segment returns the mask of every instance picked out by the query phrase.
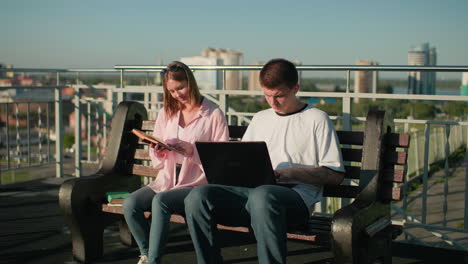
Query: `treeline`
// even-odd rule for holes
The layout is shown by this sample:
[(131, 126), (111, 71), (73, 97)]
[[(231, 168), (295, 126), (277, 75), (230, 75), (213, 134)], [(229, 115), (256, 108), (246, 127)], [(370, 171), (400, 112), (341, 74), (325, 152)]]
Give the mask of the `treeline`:
[[(351, 112), (353, 116), (365, 116), (369, 110), (376, 109), (381, 109), (391, 112), (394, 118), (400, 118), (404, 119), (409, 118), (427, 120), (455, 120), (459, 119), (466, 120), (468, 115), (468, 103), (463, 101), (449, 102), (436, 102), (430, 101), (422, 102), (418, 102), (407, 100), (400, 100), (378, 99), (374, 101), (370, 99), (360, 99), (359, 103), (353, 103), (351, 107)], [(335, 103), (330, 103), (326, 102), (321, 104), (317, 104), (316, 107), (326, 112), (330, 115), (342, 115), (342, 103), (340, 100)]]
[[(78, 75), (75, 73), (62, 73), (60, 76), (61, 83), (66, 84), (76, 84), (78, 79), (80, 83), (91, 85), (94, 85), (102, 83), (116, 85), (120, 83), (120, 72), (114, 73), (81, 73)], [(301, 91), (321, 91), (316, 87), (322, 85), (335, 87), (337, 91), (344, 91), (347, 84), (346, 78), (301, 78)], [(137, 85), (156, 84), (157, 80), (156, 76), (160, 73), (154, 72), (146, 74), (147, 73), (136, 72), (132, 73), (128, 72), (124, 74), (124, 81), (125, 85)], [(378, 84), (379, 87), (405, 87), (408, 85), (408, 81), (405, 77), (401, 79), (379, 79)], [(436, 80), (436, 85), (437, 89), (459, 89), (461, 85), (461, 80), (453, 79), (443, 80)], [(40, 81), (45, 85), (56, 85), (55, 74), (38, 74), (30, 74), (26, 75)], [(244, 75), (241, 89), (247, 89), (248, 77)], [(351, 86), (354, 86), (354, 79), (351, 77)]]
[[(360, 117), (364, 117), (370, 109), (381, 109), (391, 112), (394, 118), (400, 118), (405, 119), (409, 118), (427, 120), (466, 120), (468, 116), (468, 102), (461, 101), (453, 102), (441, 102), (427, 101), (423, 102), (408, 100), (396, 99), (378, 99), (374, 101), (371, 99), (360, 99), (359, 102), (353, 102), (351, 106), (351, 112), (353, 116)], [(229, 105), (239, 112), (250, 112), (254, 113), (269, 107), (262, 96), (233, 96), (229, 98)], [(333, 116), (338, 116), (342, 115), (342, 100), (338, 98), (333, 103), (324, 98), (319, 98), (311, 97), (309, 98), (300, 98), (303, 102), (311, 104), (320, 109)]]

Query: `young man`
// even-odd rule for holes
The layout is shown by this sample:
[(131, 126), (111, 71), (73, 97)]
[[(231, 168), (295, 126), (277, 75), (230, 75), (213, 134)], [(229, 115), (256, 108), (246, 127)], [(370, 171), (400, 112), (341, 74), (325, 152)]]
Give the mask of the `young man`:
[(216, 228), (217, 223), (228, 225), (251, 225), (257, 241), (257, 251), (259, 263), (286, 263), (287, 249), (287, 228), (306, 223), (315, 203), (322, 199), (323, 184), (339, 184), (343, 179), (344, 168), (336, 132), (327, 114), (299, 101), (296, 95), (299, 89), (298, 74), (294, 64), (284, 59), (273, 59), (264, 66), (260, 74), (260, 82), (266, 99), (271, 108), (255, 114), (243, 138), (244, 141), (266, 141), (277, 180), (279, 185), (265, 185), (254, 188), (250, 188), (209, 184), (194, 188), (184, 200), (187, 222), (196, 251), (198, 263), (222, 263)]

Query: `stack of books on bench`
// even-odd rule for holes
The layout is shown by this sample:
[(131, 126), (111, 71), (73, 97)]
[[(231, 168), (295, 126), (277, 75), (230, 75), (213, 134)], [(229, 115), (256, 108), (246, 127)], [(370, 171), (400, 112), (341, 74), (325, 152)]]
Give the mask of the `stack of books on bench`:
[(130, 193), (128, 192), (108, 192), (106, 193), (108, 204), (108, 206), (122, 206), (124, 199), (128, 197)]

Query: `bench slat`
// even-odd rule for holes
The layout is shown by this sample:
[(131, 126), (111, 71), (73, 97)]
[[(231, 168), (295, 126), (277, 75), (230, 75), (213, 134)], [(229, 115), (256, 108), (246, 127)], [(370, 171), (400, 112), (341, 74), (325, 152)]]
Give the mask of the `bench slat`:
[[(318, 237), (328, 237), (329, 231), (331, 230), (323, 229), (315, 229), (311, 228), (307, 231), (302, 233), (299, 231), (296, 233), (288, 233), (287, 237), (291, 239), (298, 239), (300, 240), (316, 242)], [(104, 212), (123, 215), (122, 206), (110, 206), (107, 204), (102, 204), (102, 211)], [(250, 232), (249, 228), (240, 226), (241, 227), (235, 227), (222, 225), (218, 224), (217, 227), (220, 230), (226, 230), (246, 233)], [(172, 222), (176, 223), (185, 224), (185, 220), (183, 216), (176, 214), (172, 214), (170, 220)], [(151, 216), (151, 212), (145, 212), (145, 217), (148, 218)], [(327, 239), (321, 238), (322, 243), (328, 243)]]
[(132, 174), (139, 176), (153, 177), (156, 178), (159, 170), (149, 166), (134, 164), (132, 168)]
[(410, 140), (410, 135), (408, 134), (402, 134), (394, 133), (390, 133), (386, 138), (386, 145), (389, 146), (394, 147), (409, 148)]
[(138, 160), (151, 160), (149, 155), (149, 151), (146, 149), (136, 149), (135, 153), (134, 158)]
[(402, 169), (398, 169), (388, 168), (390, 169), (385, 169), (383, 173), (384, 175), (383, 180), (384, 178), (384, 181), (388, 182), (403, 183), (404, 181), (404, 170)]
[(329, 237), (329, 232), (326, 232), (326, 234), (317, 235), (319, 234), (309, 235), (297, 234), (287, 233), (287, 238), (290, 239), (294, 239), (304, 241), (315, 242), (319, 242), (317, 243), (323, 242), (320, 244), (327, 244), (329, 243), (328, 239), (318, 237)]
[(339, 139), (340, 144), (351, 145), (361, 145), (362, 147), (363, 143), (364, 133), (361, 131), (336, 131)]
[(345, 166), (345, 173), (344, 177), (346, 178), (353, 179), (359, 179), (360, 177), (360, 171), (361, 171), (360, 167), (356, 166)]
[(360, 190), (359, 186), (336, 185), (335, 185), (325, 185), (324, 187), (323, 196), (330, 197), (338, 197), (351, 198), (355, 198), (360, 191)]
[[(105, 212), (115, 214), (119, 214), (123, 215), (123, 210), (122, 206), (113, 206), (106, 204), (102, 204), (102, 211)], [(145, 218), (149, 218), (151, 214), (150, 212), (144, 212)], [(172, 218), (171, 216), (171, 220), (172, 222)], [(177, 218), (174, 219), (177, 220)], [(176, 222), (175, 220), (174, 222)], [(182, 218), (183, 220), (183, 217)]]
[(397, 187), (393, 188), (392, 189), (392, 200), (397, 201), (399, 201), (403, 198), (402, 193), (403, 195), (402, 190), (401, 188), (395, 188)]
[(341, 148), (343, 160), (345, 161), (356, 162), (360, 162), (362, 159), (362, 149), (361, 149), (342, 148)]
[(394, 188), (389, 188), (382, 190), (381, 195), (381, 197), (388, 201), (394, 200), (392, 201), (398, 201), (402, 200), (403, 196), (403, 192), (402, 188), (396, 187), (392, 187)]
[(398, 151), (396, 152), (389, 152), (385, 153), (385, 156), (384, 161), (386, 165), (405, 165), (407, 164), (407, 160), (408, 154), (405, 152)]
[(154, 129), (155, 124), (155, 120), (143, 120), (142, 125), (141, 131), (142, 130), (147, 131), (153, 131)]
[(235, 139), (241, 139), (243, 136), (247, 128), (246, 126), (238, 126), (230, 125), (228, 126), (229, 132), (229, 137)]

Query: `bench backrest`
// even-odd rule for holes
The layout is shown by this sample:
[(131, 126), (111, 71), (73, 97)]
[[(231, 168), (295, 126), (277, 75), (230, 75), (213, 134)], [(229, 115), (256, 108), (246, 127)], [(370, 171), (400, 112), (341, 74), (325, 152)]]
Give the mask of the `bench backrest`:
[[(340, 185), (327, 185), (324, 189), (324, 196), (361, 199), (366, 201), (379, 200), (387, 203), (393, 200), (400, 200), (402, 196), (401, 186), (405, 178), (407, 159), (407, 150), (409, 146), (409, 134), (392, 133), (393, 127), (392, 119), (389, 114), (384, 111), (369, 111), (364, 131), (336, 131), (341, 145), (342, 154), (346, 170), (345, 177), (347, 181)], [(139, 146), (129, 152), (133, 156), (126, 159), (128, 173), (138, 176), (157, 177), (158, 170), (150, 166), (150, 159), (147, 147), (144, 147), (143, 142), (139, 141)], [(149, 133), (153, 132), (155, 121), (151, 120), (138, 120), (138, 122), (126, 122), (126, 128), (122, 138), (132, 138), (136, 140), (135, 136), (130, 132), (131, 128), (137, 128)], [(239, 140), (247, 128), (244, 126), (229, 126), (231, 140)], [(134, 141), (127, 139), (126, 141)]]
[(345, 163), (345, 180), (349, 184), (335, 185), (326, 185), (324, 189), (324, 196), (331, 197), (358, 198), (358, 194), (364, 199), (388, 202), (392, 200), (401, 200), (403, 195), (402, 188), (405, 178), (407, 159), (407, 151), (409, 147), (410, 138), (409, 134), (403, 134), (393, 133), (393, 123), (390, 115), (383, 111), (370, 111), (368, 114), (364, 131), (336, 131), (340, 142), (343, 159)]

